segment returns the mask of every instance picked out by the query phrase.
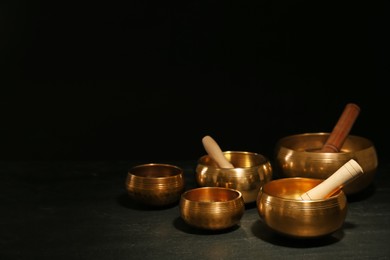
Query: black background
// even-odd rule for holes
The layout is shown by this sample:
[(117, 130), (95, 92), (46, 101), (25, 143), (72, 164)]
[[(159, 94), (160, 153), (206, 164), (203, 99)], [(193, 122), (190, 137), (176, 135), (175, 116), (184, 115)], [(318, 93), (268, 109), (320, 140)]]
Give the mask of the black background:
[(204, 135), (212, 135), (224, 150), (242, 150), (259, 152), (271, 158), (276, 140), (287, 135), (308, 132), (330, 132), (347, 103), (355, 101), (362, 109), (351, 133), (371, 139), (377, 148), (380, 160), (388, 155), (388, 77), (389, 43), (386, 39), (388, 19), (385, 15), (389, 10), (387, 2), (373, 1), (364, 3), (331, 1), (296, 1), (241, 1), (237, 2), (215, 1), (156, 1), (98, 2), (16, 1), (1, 4), (2, 34), (0, 49), (2, 68), (0, 104), (1, 128), (0, 157), (5, 160), (41, 159), (46, 160), (109, 160), (113, 159), (153, 161), (195, 159), (205, 153), (201, 140)]

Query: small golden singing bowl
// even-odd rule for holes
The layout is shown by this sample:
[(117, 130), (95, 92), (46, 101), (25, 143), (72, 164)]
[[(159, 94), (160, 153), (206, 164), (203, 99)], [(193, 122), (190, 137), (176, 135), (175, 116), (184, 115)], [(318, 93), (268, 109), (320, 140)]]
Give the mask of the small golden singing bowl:
[(155, 163), (150, 163), (133, 167), (128, 172), (125, 185), (128, 194), (131, 199), (139, 203), (152, 206), (165, 206), (178, 203), (181, 195), (184, 191), (185, 187), (184, 178), (184, 173), (182, 169), (174, 165)]
[(280, 178), (289, 177), (300, 177), (326, 179), (336, 171), (350, 159), (356, 160), (363, 168), (364, 174), (347, 184), (343, 189), (347, 196), (353, 194), (357, 193), (363, 190), (372, 182), (378, 166), (378, 160), (376, 150), (372, 142), (364, 137), (349, 135), (343, 145), (340, 152), (334, 153), (316, 152), (321, 148), (328, 138), (331, 133), (305, 133), (284, 137), (277, 142), (275, 150), (275, 162), (274, 167), (275, 172)]
[(234, 166), (234, 168), (220, 168), (209, 155), (202, 156), (198, 161), (196, 168), (196, 180), (199, 186), (204, 187), (224, 187), (239, 190), (242, 194), (245, 203), (255, 202), (260, 187), (272, 179), (272, 169), (271, 164), (268, 158), (258, 153), (241, 151), (227, 151), (223, 152), (225, 156)]
[(301, 238), (312, 238), (319, 237), (331, 234), (342, 228), (347, 214), (347, 201), (345, 193), (340, 189), (329, 198), (317, 200), (302, 200), (299, 195), (311, 189), (323, 181), (320, 179), (293, 177), (295, 178), (285, 178), (274, 180), (264, 185), (259, 192), (256, 203), (258, 212), (261, 219), (268, 227), (276, 232), (290, 237)]
[(222, 187), (201, 187), (186, 191), (181, 195), (180, 206), (180, 213), (183, 220), (191, 226), (202, 229), (215, 230), (220, 230), (229, 228), (238, 225), (244, 213), (245, 207), (244, 201), (240, 192), (236, 190)]

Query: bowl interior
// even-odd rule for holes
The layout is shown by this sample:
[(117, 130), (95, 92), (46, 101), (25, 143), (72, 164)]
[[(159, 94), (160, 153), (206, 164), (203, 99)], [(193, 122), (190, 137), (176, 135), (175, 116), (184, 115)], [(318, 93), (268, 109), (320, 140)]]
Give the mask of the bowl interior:
[(175, 176), (182, 174), (184, 172), (178, 167), (173, 165), (163, 164), (143, 164), (145, 165), (141, 165), (133, 167), (128, 173), (138, 177), (153, 178), (161, 178)]
[(238, 191), (231, 189), (215, 187), (206, 187), (202, 188), (198, 188), (194, 189), (188, 191), (183, 194), (183, 199), (196, 202), (221, 202), (232, 201), (238, 199), (240, 199), (241, 195), (242, 194)]
[[(279, 140), (277, 146), (280, 147), (284, 147), (293, 150), (297, 152), (313, 152), (320, 149), (324, 144), (329, 137), (330, 133), (308, 133), (304, 134), (299, 134), (285, 137)], [(359, 136), (349, 135), (342, 146), (341, 151), (346, 153), (351, 152), (363, 150), (373, 147), (373, 143), (369, 139)]]
[[(268, 163), (269, 159), (264, 156), (260, 154), (251, 152), (241, 151), (225, 151), (223, 152), (225, 156), (235, 167), (236, 168), (246, 168), (260, 165)], [(207, 155), (203, 155), (199, 160), (198, 163), (201, 164), (206, 165), (213, 166), (217, 167), (217, 165), (211, 157)]]
[[(271, 196), (281, 199), (301, 201), (300, 195), (309, 190), (313, 188), (319, 184), (323, 181), (322, 179), (306, 178), (295, 177), (293, 178), (285, 178), (274, 180), (266, 184), (263, 188), (263, 192)], [(332, 197), (337, 196), (341, 191), (339, 190), (333, 194)], [(321, 201), (320, 199), (315, 201)]]

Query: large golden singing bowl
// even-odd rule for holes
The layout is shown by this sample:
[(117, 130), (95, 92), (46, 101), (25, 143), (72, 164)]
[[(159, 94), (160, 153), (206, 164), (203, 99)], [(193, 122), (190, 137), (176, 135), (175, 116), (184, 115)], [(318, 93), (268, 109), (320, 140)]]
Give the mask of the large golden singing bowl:
[(284, 137), (277, 142), (275, 152), (275, 165), (274, 163), (275, 172), (280, 178), (289, 177), (301, 177), (325, 179), (335, 172), (350, 159), (356, 160), (363, 169), (364, 174), (349, 183), (343, 188), (347, 196), (353, 194), (360, 192), (364, 189), (372, 182), (378, 166), (378, 160), (376, 150), (373, 144), (370, 140), (359, 136), (349, 135), (343, 145), (340, 152), (336, 153), (317, 152), (316, 150), (320, 149), (329, 137), (330, 133), (305, 133)]
[(155, 163), (149, 163), (136, 166), (130, 169), (128, 172), (125, 185), (128, 194), (131, 199), (139, 203), (152, 206), (165, 206), (174, 204), (179, 202), (181, 194), (183, 193), (185, 188), (184, 177), (184, 173), (182, 169), (174, 165)]
[(262, 187), (258, 195), (256, 203), (260, 219), (271, 229), (276, 232), (290, 237), (301, 238), (314, 238), (329, 235), (342, 228), (347, 214), (347, 201), (345, 193), (340, 189), (332, 196), (326, 199), (314, 200), (301, 200), (299, 195), (309, 190), (319, 184), (324, 180), (318, 179), (294, 177), (295, 178), (285, 178), (273, 180)]
[(260, 187), (272, 179), (272, 168), (269, 159), (262, 155), (254, 152), (236, 151), (226, 151), (223, 152), (225, 156), (234, 166), (234, 168), (219, 168), (213, 159), (208, 155), (202, 156), (198, 161), (196, 168), (196, 180), (199, 186), (204, 187), (224, 187), (239, 190), (242, 194), (245, 203), (255, 202)]
[(220, 230), (229, 228), (239, 224), (240, 220), (244, 214), (245, 206), (242, 195), (239, 191), (232, 189), (220, 187), (201, 187), (186, 191), (181, 195), (180, 206), (180, 213), (183, 220), (191, 226), (202, 229), (215, 230)]

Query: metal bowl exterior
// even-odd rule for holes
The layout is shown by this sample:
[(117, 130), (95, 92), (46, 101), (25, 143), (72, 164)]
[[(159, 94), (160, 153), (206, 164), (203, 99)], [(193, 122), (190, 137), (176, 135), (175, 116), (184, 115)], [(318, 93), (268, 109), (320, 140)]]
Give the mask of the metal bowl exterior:
[(298, 238), (312, 238), (319, 237), (331, 234), (342, 228), (347, 214), (347, 200), (344, 192), (341, 190), (331, 197), (323, 200), (304, 201), (300, 200), (297, 196), (319, 184), (323, 180), (308, 178), (297, 178), (287, 178), (274, 180), (262, 187), (260, 191), (256, 202), (259, 215), (262, 221), (270, 228), (278, 233), (288, 236)]
[(344, 188), (344, 192), (348, 195), (357, 193), (363, 190), (373, 181), (378, 165), (378, 160), (376, 150), (372, 142), (364, 137), (349, 135), (339, 153), (325, 153), (315, 152), (315, 150), (321, 148), (331, 133), (305, 133), (284, 137), (277, 142), (275, 150), (275, 172), (280, 178), (289, 177), (300, 177), (326, 179), (349, 160), (354, 159), (362, 166), (364, 173), (363, 175), (349, 183)]
[(239, 191), (231, 189), (219, 187), (200, 187), (202, 188), (197, 188), (184, 192), (181, 197), (180, 204), (180, 213), (183, 220), (188, 224), (196, 228), (211, 230), (220, 230), (229, 228), (238, 225), (244, 213), (245, 206), (242, 195)]
[(179, 202), (181, 194), (184, 192), (185, 186), (183, 170), (177, 166), (166, 164), (160, 164), (153, 163), (149, 164), (145, 164), (134, 167), (128, 173), (125, 184), (128, 195), (133, 200), (146, 205), (155, 206), (165, 206)]
[(236, 167), (231, 169), (225, 168), (219, 168), (213, 160), (207, 155), (202, 156), (198, 161), (196, 168), (196, 180), (199, 186), (204, 187), (224, 187), (239, 190), (242, 194), (245, 203), (255, 202), (260, 187), (272, 179), (272, 167), (270, 161), (264, 156), (257, 153), (241, 151), (225, 151), (223, 155)]

